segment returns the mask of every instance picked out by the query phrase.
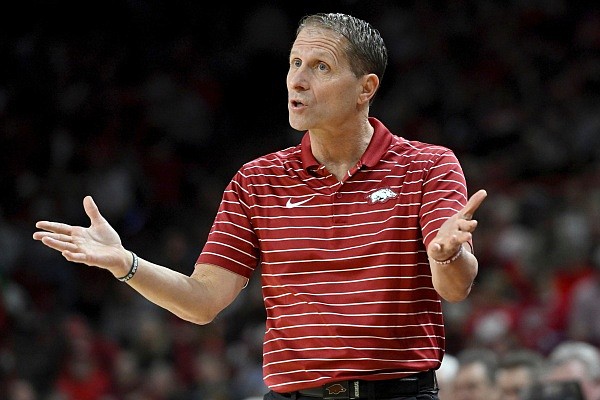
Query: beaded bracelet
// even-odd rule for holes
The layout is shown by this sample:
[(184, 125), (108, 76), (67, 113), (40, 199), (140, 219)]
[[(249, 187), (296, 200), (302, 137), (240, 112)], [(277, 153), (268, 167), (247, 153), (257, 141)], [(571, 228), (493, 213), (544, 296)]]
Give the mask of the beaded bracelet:
[(117, 279), (122, 282), (125, 282), (131, 279), (135, 274), (137, 270), (139, 261), (137, 255), (131, 251), (130, 252), (133, 257), (132, 263), (131, 267), (129, 271), (125, 276), (118, 278)]
[(453, 256), (448, 259), (443, 261), (439, 261), (435, 259), (432, 258), (433, 261), (438, 264), (445, 265), (449, 264), (453, 262), (459, 258), (462, 254), (463, 252), (463, 248), (462, 244), (459, 248), (459, 249)]

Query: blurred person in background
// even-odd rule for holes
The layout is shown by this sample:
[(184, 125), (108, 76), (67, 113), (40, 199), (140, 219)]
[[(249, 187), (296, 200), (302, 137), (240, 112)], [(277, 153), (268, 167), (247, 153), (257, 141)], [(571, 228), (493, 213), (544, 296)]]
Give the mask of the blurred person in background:
[(446, 352), (442, 360), (441, 366), (436, 372), (437, 381), (439, 390), (438, 395), (441, 400), (452, 400), (454, 381), (455, 380), (459, 365), (457, 357)]
[(113, 364), (111, 368), (112, 382), (110, 393), (117, 399), (127, 399), (137, 393), (138, 390), (142, 385), (144, 378), (140, 364), (139, 358), (135, 352), (130, 350), (119, 349), (118, 353), (115, 356)]
[(190, 276), (153, 263), (124, 248), (119, 237), (90, 196), (84, 197), (84, 208), (92, 224), (87, 228), (40, 220), (33, 238), (60, 252), (67, 260), (103, 268), (156, 304), (197, 325), (209, 323), (237, 297), (260, 265), (267, 319), (263, 350), (263, 376), (269, 390), (264, 399), (321, 398), (342, 393), (355, 398), (438, 399), (435, 375), (445, 352), (441, 299), (456, 303), (468, 297), (479, 266), (473, 251), (474, 214), (487, 195), (483, 189), (469, 197), (463, 169), (452, 150), (442, 146), (407, 140), (391, 133), (382, 122), (369, 115), (370, 105), (380, 85), (387, 63), (387, 50), (379, 33), (367, 22), (345, 14), (316, 14), (302, 18), (290, 54), (287, 79), (289, 122), (294, 129), (305, 133), (300, 144), (245, 163), (228, 185), (207, 241)]
[(59, 366), (57, 378), (54, 384), (54, 394), (59, 398), (63, 397), (69, 399), (104, 400), (111, 392), (111, 367), (117, 354), (117, 350), (113, 344), (106, 341), (93, 330), (89, 322), (83, 316), (73, 316), (64, 321), (61, 334), (65, 341), (65, 347), (62, 362)]
[(456, 355), (459, 363), (450, 398), (454, 400), (494, 400), (499, 399), (495, 379), (496, 372), (498, 365), (498, 357), (496, 353), (489, 349), (484, 347), (472, 347), (463, 350)]
[(536, 382), (542, 365), (544, 361), (543, 355), (535, 351), (528, 349), (519, 349), (510, 350), (501, 356), (497, 367), (495, 380), (500, 400), (522, 400), (522, 396), (531, 385)]
[[(584, 400), (600, 400), (600, 350), (596, 347), (588, 343), (579, 341), (567, 341), (557, 345), (548, 356), (540, 380), (542, 385), (546, 383), (559, 382), (574, 382), (578, 383), (582, 391)], [(587, 316), (590, 318), (595, 318), (595, 316)]]
[[(31, 382), (23, 379), (15, 379), (7, 382), (6, 400), (38, 400), (39, 398), (35, 389)], [(0, 394), (4, 393), (4, 389), (0, 390)]]
[(570, 310), (568, 320), (568, 335), (573, 340), (586, 342), (600, 347), (600, 317), (593, 318), (590, 316), (600, 316), (600, 245), (593, 253), (591, 265), (594, 267), (588, 276), (577, 283), (573, 288), (571, 297)]

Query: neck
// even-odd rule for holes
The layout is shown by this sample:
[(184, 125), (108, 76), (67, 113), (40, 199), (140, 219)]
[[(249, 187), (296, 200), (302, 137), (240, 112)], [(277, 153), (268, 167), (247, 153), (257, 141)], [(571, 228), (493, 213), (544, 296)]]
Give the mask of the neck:
[(334, 132), (322, 130), (311, 130), (310, 133), (312, 152), (316, 159), (322, 164), (341, 181), (349, 170), (355, 165), (364, 153), (369, 144), (373, 134), (373, 128), (366, 119), (362, 125), (350, 127), (346, 130), (339, 130)]

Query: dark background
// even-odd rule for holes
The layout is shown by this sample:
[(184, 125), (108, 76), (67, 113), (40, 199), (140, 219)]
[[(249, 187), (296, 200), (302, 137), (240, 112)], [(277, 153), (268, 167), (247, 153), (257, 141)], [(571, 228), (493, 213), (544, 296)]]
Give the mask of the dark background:
[(22, 1), (1, 13), (0, 69), (0, 388), (12, 389), (8, 399), (242, 399), (263, 393), (260, 367), (263, 315), (259, 281), (254, 279), (238, 300), (210, 325), (200, 327), (181, 321), (145, 300), (105, 272), (69, 263), (31, 238), (36, 220), (48, 219), (88, 225), (81, 203), (84, 196), (91, 193), (105, 216), (120, 233), (125, 246), (145, 258), (189, 274), (209, 230), (223, 189), (241, 164), (263, 154), (296, 144), (302, 135), (288, 127), (285, 80), (289, 50), (299, 18), (310, 12), (347, 12), (371, 22), (382, 34), (389, 50), (389, 65), (371, 112), (399, 136), (452, 147), (463, 165), (471, 193), (484, 187), (490, 195), (479, 211), (475, 246), (481, 270), (469, 300), (445, 306), (450, 354), (470, 346), (483, 345), (501, 353), (521, 345), (546, 354), (560, 342), (573, 337), (600, 345), (600, 325), (594, 317), (578, 322), (580, 282), (597, 280), (600, 258), (600, 14), (597, 9), (562, 1), (405, 1), (287, 1), (207, 2), (112, 1), (106, 2)]

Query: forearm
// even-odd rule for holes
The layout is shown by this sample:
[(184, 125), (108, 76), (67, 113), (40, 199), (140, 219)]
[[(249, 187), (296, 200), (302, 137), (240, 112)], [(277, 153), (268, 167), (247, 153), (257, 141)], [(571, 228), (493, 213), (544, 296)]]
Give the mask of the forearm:
[(90, 195), (84, 198), (84, 208), (91, 221), (91, 226), (87, 228), (49, 221), (37, 221), (36, 226), (40, 231), (34, 232), (33, 238), (40, 241), (45, 245), (60, 252), (66, 260), (100, 268), (110, 271), (114, 276), (125, 282), (150, 301), (166, 309), (183, 319), (199, 324), (206, 324), (213, 320), (217, 314), (232, 302), (247, 283), (247, 278), (215, 265), (205, 264), (197, 265), (193, 274), (188, 276), (137, 257), (123, 247), (119, 235), (102, 216)]
[(475, 256), (465, 247), (459, 258), (448, 264), (440, 264), (431, 259), (429, 261), (432, 274), (432, 279), (434, 287), (441, 297), (450, 302), (457, 302), (466, 298), (469, 294), (474, 280), (478, 271), (478, 262)]
[[(150, 301), (183, 319), (198, 324), (206, 324), (212, 321), (221, 310), (232, 301), (237, 293), (224, 293), (223, 288), (219, 289), (210, 276), (204, 276), (200, 279), (182, 274), (174, 270), (153, 263), (138, 257), (138, 267), (132, 278), (125, 282)], [(125, 259), (126, 269), (112, 272), (116, 277), (125, 276), (130, 269), (132, 258), (131, 252), (127, 252)]]

